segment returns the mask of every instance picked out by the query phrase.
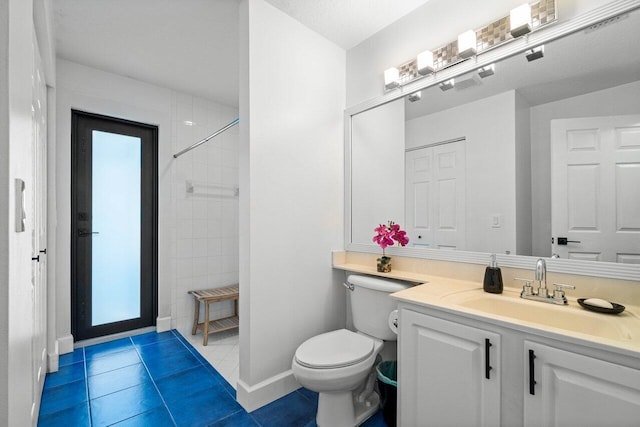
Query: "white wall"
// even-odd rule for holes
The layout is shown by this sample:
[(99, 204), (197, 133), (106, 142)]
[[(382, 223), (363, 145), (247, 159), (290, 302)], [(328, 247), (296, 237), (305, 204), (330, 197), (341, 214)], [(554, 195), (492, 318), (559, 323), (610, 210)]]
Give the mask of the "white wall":
[[(516, 186), (515, 163), (516, 154), (515, 91), (510, 91), (426, 116), (406, 121), (406, 149), (463, 137), (465, 138), (466, 174), (466, 241), (467, 245), (466, 250), (475, 251), (501, 253), (516, 251), (516, 213), (515, 190)], [(491, 227), (492, 215), (502, 215), (502, 228)]]
[(404, 124), (405, 100), (398, 100), (352, 117), (351, 169), (352, 231), (351, 242), (371, 244), (374, 233), (374, 228), (389, 221), (397, 222), (404, 228), (406, 228), (404, 211), (405, 201), (404, 187), (405, 183), (405, 128)]
[(336, 46), (262, 0), (243, 0), (240, 7), (240, 185), (240, 367), (237, 399), (248, 410), (253, 410), (299, 387), (291, 372), (291, 363), (295, 350), (303, 341), (316, 334), (345, 326), (345, 292), (337, 273), (331, 269), (331, 251), (343, 248), (343, 128), (345, 51)]
[[(188, 294), (189, 290), (219, 287), (238, 283), (238, 198), (233, 196), (233, 189), (238, 187), (238, 130), (237, 125), (195, 149), (172, 161), (172, 191), (171, 198), (172, 216), (176, 220), (171, 236), (171, 261), (174, 266), (171, 279), (172, 285), (171, 311), (172, 327), (184, 334), (190, 334), (193, 323), (194, 298)], [(174, 93), (172, 97), (172, 152), (176, 153), (202, 139), (236, 119), (238, 115), (237, 109), (188, 95)], [(234, 302), (229, 301), (211, 305), (210, 319), (226, 317), (232, 314)], [(187, 181), (199, 185), (196, 193), (187, 193)], [(231, 198), (225, 198), (228, 193)]]
[(550, 121), (554, 119), (636, 114), (640, 112), (640, 81), (616, 87), (533, 107), (531, 111), (531, 159), (534, 166), (532, 170), (533, 242), (533, 253), (542, 256), (551, 256), (551, 176)]
[(530, 107), (526, 100), (516, 90), (515, 97), (515, 145), (516, 201), (516, 254), (521, 255), (532, 255), (532, 216), (531, 173), (531, 156)]
[[(504, 16), (508, 16), (511, 9), (522, 4), (523, 0), (497, 0), (481, 2), (474, 0), (457, 0), (453, 2), (446, 0), (431, 0), (409, 14), (393, 23), (347, 52), (347, 106), (353, 106), (363, 101), (384, 95), (383, 72), (387, 68), (405, 63), (426, 49), (435, 49), (457, 39), (457, 35), (469, 29), (477, 29)], [(586, 12), (598, 6), (608, 3), (611, 0), (557, 0), (559, 21), (566, 20)]]
[(155, 125), (159, 126), (159, 190), (158, 319), (171, 319), (170, 325), (184, 333), (189, 332), (193, 311), (192, 298), (187, 294), (187, 290), (218, 286), (237, 282), (237, 214), (236, 201), (192, 196), (186, 194), (186, 180), (232, 186), (237, 185), (237, 130), (232, 130), (175, 160), (171, 155), (203, 138), (234, 119), (238, 113), (235, 109), (193, 96), (63, 60), (57, 61), (57, 137), (54, 160), (50, 167), (56, 170), (55, 194), (57, 211), (56, 246), (56, 336), (61, 342), (60, 353), (72, 351), (70, 289), (70, 160), (71, 108)]

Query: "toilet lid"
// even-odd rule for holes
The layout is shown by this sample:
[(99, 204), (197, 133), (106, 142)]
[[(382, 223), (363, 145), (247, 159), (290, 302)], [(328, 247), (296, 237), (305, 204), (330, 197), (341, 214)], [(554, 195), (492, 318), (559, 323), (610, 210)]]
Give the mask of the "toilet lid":
[(358, 363), (367, 358), (374, 352), (374, 341), (370, 338), (350, 331), (345, 329), (341, 329), (316, 336), (309, 339), (299, 346), (295, 354), (296, 361), (301, 365), (313, 368), (335, 368), (348, 366)]

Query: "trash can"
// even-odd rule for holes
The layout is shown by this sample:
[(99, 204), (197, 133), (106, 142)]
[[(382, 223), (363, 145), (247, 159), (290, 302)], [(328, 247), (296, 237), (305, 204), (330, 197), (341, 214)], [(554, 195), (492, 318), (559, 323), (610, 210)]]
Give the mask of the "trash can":
[(381, 406), (383, 413), (383, 418), (388, 427), (396, 427), (397, 401), (397, 361), (383, 361), (376, 367), (381, 401)]

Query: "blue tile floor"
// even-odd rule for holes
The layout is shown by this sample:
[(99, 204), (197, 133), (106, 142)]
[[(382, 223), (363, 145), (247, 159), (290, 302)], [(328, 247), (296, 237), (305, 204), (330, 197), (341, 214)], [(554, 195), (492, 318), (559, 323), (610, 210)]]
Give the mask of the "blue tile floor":
[[(249, 414), (235, 401), (235, 390), (176, 330), (160, 333), (154, 332), (81, 348), (60, 357), (59, 371), (46, 375), (38, 426), (60, 426), (71, 427), (94, 426), (143, 426), (147, 427), (176, 426), (302, 426), (316, 426), (317, 394), (303, 388), (293, 392)], [(367, 427), (384, 427), (383, 415), (379, 412), (363, 425)]]

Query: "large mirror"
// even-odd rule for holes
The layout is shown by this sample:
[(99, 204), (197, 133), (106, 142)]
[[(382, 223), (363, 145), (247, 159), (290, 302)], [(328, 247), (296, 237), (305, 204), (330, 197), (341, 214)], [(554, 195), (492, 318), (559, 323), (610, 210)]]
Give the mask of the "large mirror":
[(529, 62), (522, 53), (495, 63), (493, 75), (481, 77), (476, 70), (456, 77), (453, 88), (445, 90), (437, 85), (422, 90), (420, 100), (410, 100), (408, 96), (352, 114), (350, 126), (350, 155), (348, 184), (350, 223), (346, 237), (351, 246), (372, 245), (373, 227), (390, 220), (400, 223), (410, 236), (410, 247), (418, 251), (422, 248), (548, 257), (640, 265), (640, 54), (640, 10), (634, 10), (605, 25), (576, 32), (544, 45), (544, 57)]

